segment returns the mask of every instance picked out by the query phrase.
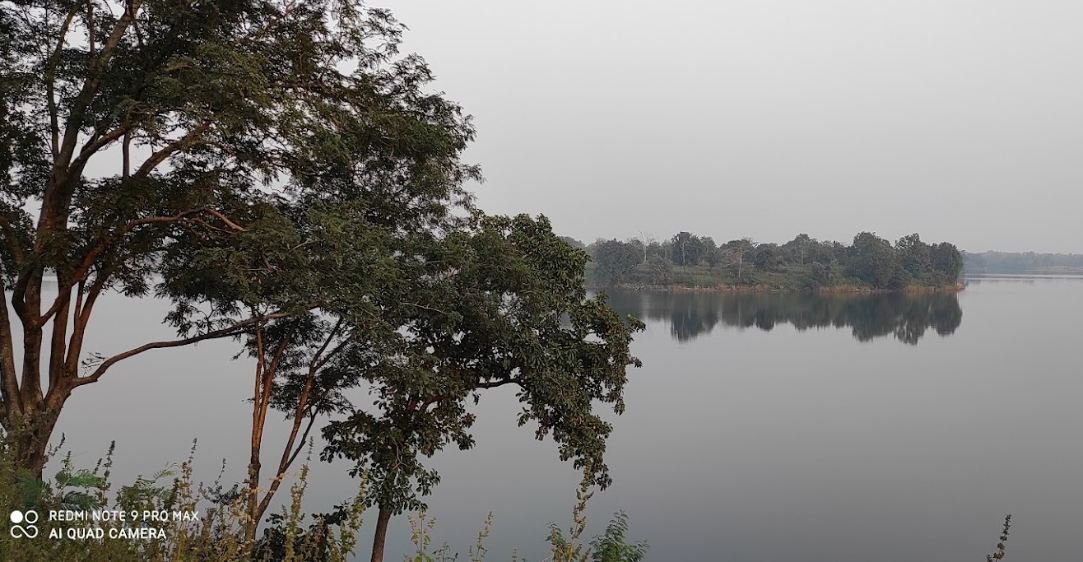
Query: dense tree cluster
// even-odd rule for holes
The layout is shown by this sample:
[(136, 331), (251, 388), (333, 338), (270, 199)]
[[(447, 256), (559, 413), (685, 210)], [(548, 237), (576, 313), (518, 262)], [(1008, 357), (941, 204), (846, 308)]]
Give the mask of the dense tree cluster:
[(712, 238), (683, 231), (664, 241), (620, 240), (598, 240), (587, 248), (593, 260), (592, 284), (599, 286), (631, 285), (646, 286), (666, 286), (673, 285), (706, 286), (729, 285), (812, 289), (829, 286), (854, 285), (876, 289), (897, 290), (915, 285), (942, 286), (954, 284), (962, 272), (964, 256), (955, 246), (946, 242), (931, 244), (924, 242), (914, 233), (893, 243), (870, 232), (859, 233), (850, 245), (816, 240), (804, 233), (783, 244), (755, 243), (748, 239), (736, 239), (718, 245)]

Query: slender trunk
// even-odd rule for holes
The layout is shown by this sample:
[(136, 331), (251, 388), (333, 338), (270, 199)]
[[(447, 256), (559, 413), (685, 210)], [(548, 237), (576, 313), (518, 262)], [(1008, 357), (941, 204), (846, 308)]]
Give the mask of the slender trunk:
[[(298, 401), (294, 409), (290, 433), (284, 447), (275, 473), (262, 499), (258, 504), (254, 513), (256, 522), (261, 520), (281, 484), (286, 473), (300, 452), (314, 424), (316, 417), (315, 413), (309, 414), (308, 410), (317, 374), (326, 362), (340, 350), (341, 346), (337, 347), (326, 356), (324, 355), (341, 330), (344, 320), (340, 318), (311, 359), (303, 388), (298, 397)], [(307, 416), (308, 422), (302, 433), (301, 428)]]
[(292, 423), (290, 434), (285, 445), (276, 471), (262, 499), (257, 506), (255, 513), (255, 520), (260, 520), (268, 508), (275, 494), (280, 487), (287, 471), (300, 452), (315, 421), (315, 415), (308, 417), (308, 423), (300, 437), (300, 444), (297, 444), (300, 429), (305, 419), (306, 398), (311, 387), (307, 384), (302, 392)]
[(386, 537), (391, 516), (391, 510), (380, 503), (377, 521), (375, 529), (371, 557), (370, 562), (383, 562)]
[(269, 361), (265, 360), (263, 330), (260, 326), (256, 332), (257, 362), (253, 397), (253, 406), (249, 464), (248, 468), (247, 513), (248, 517), (244, 536), (246, 543), (250, 544), (254, 541), (257, 528), (261, 518), (259, 491), (261, 464), (260, 460), (262, 441), (274, 380), (280, 360), (286, 348), (288, 340), (284, 340), (276, 346)]
[(260, 471), (260, 453), (262, 437), (262, 428), (260, 424), (264, 378), (266, 369), (263, 342), (263, 326), (257, 326), (255, 336), (257, 361), (255, 370), (250, 443), (250, 460), (248, 465), (247, 486), (247, 500), (246, 511), (248, 518), (245, 525), (244, 534), (245, 544), (251, 544), (255, 537), (256, 528), (258, 524), (257, 516), (258, 504), (258, 491)]
[(258, 487), (260, 475), (259, 444), (252, 445), (250, 461), (248, 468), (248, 492), (247, 509), (248, 519), (245, 526), (244, 538), (246, 544), (251, 544), (254, 540), (259, 521), (258, 507), (259, 503), (258, 492)]

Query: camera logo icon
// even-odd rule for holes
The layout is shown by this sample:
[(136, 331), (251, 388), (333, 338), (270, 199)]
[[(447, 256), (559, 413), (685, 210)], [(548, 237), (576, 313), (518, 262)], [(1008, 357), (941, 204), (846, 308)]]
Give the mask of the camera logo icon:
[(9, 531), (12, 538), (28, 538), (33, 539), (38, 535), (39, 531), (36, 524), (39, 519), (39, 515), (36, 511), (30, 510), (24, 512), (17, 510), (13, 510), (10, 514), (9, 518), (12, 525)]

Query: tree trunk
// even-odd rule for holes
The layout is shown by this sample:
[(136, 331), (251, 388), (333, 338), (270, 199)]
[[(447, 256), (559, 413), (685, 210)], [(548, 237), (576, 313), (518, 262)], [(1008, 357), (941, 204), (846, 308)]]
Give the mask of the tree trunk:
[(249, 464), (248, 471), (248, 495), (246, 508), (248, 517), (245, 525), (244, 534), (245, 543), (250, 544), (254, 541), (257, 528), (259, 523), (260, 515), (258, 512), (259, 506), (259, 484), (260, 472), (259, 449), (258, 445), (253, 445), (252, 450), (252, 457)]
[(30, 475), (39, 480), (43, 479), (44, 467), (46, 463), (49, 442), (57, 421), (58, 416), (41, 411), (36, 411), (27, 416), (28, 418), (21, 427), (17, 427), (12, 433), (12, 441), (15, 453), (15, 467), (27, 471)]
[(71, 393), (71, 386), (64, 380), (57, 380), (50, 388), (46, 397), (20, 402), (22, 408), (16, 408), (16, 404), (5, 404), (7, 411), (3, 423), (4, 428), (10, 437), (14, 452), (14, 464), (19, 469), (25, 471), (38, 480), (42, 480), (45, 465), (48, 459), (48, 448), (62, 409)]
[(391, 517), (391, 510), (380, 504), (374, 536), (370, 562), (383, 562), (386, 537), (387, 534), (389, 521)]
[(248, 520), (245, 526), (245, 541), (249, 544), (253, 542), (261, 517), (259, 491), (261, 464), (260, 460), (263, 435), (275, 377), (279, 363), (289, 341), (285, 339), (276, 346), (269, 361), (266, 361), (263, 334), (263, 327), (259, 325), (256, 329), (257, 362), (254, 387), (250, 450), (250, 461), (248, 467), (248, 489), (247, 510)]

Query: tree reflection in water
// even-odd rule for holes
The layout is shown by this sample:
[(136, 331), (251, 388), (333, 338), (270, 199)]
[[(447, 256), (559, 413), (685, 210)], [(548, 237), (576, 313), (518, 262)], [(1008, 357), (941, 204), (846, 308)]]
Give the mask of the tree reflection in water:
[(681, 342), (686, 342), (711, 331), (720, 324), (726, 327), (772, 329), (778, 324), (792, 324), (799, 332), (812, 328), (851, 328), (854, 338), (862, 342), (889, 335), (904, 343), (916, 345), (930, 328), (942, 337), (952, 333), (961, 325), (962, 311), (954, 293), (829, 295), (801, 293), (775, 293), (731, 294), (696, 292), (680, 293), (609, 291), (609, 299), (612, 306), (623, 313), (635, 316), (646, 322), (663, 321), (670, 323), (672, 337)]

